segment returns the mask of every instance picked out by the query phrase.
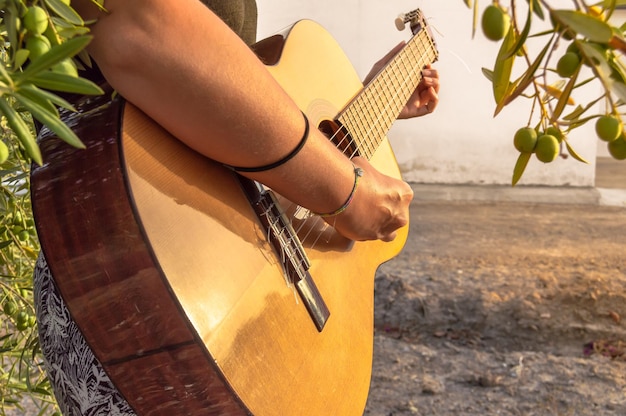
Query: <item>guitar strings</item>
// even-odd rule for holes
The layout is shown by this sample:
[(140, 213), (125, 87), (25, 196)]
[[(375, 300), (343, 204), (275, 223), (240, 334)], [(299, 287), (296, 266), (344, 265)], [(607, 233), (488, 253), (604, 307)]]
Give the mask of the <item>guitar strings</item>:
[[(347, 155), (350, 159), (357, 155), (358, 151), (358, 146), (356, 146), (356, 140), (345, 125), (341, 124), (339, 129), (330, 137), (331, 142), (340, 132), (343, 136), (339, 144), (343, 144), (346, 139), (349, 139), (347, 148), (352, 148), (354, 149), (351, 154)], [(389, 104), (381, 109), (383, 110), (371, 125), (362, 138), (363, 142), (367, 142), (371, 137), (375, 129), (382, 124), (381, 120), (391, 108), (391, 104)], [(404, 88), (410, 82), (416, 71), (415, 65), (407, 75), (406, 75), (400, 85)], [(319, 234), (311, 246), (313, 249), (321, 237), (328, 228), (334, 228), (334, 223), (332, 227), (325, 223), (325, 230), (319, 233)], [(305, 243), (314, 227), (312, 227), (303, 240), (303, 243)], [(313, 221), (317, 224), (319, 221), (323, 221), (323, 219), (319, 217), (314, 217)], [(310, 217), (303, 222), (299, 228), (299, 232), (304, 226), (306, 221), (311, 221)], [(417, 77), (417, 82), (418, 84), (422, 77), (420, 73)], [(419, 59), (420, 66), (416, 67), (421, 69), (423, 66), (423, 62)], [(393, 98), (398, 98), (400, 94), (396, 94)], [(329, 242), (328, 238), (325, 242)]]
[(287, 257), (286, 249), (286, 245), (282, 241), (282, 237), (284, 234), (284, 226), (279, 232), (278, 227), (278, 217), (271, 215), (274, 205), (268, 205), (263, 211), (260, 215), (265, 216), (268, 226), (266, 229), (266, 241), (271, 242), (273, 234), (280, 242), (281, 249), (279, 254), (280, 256), (280, 261), (279, 261), (287, 287), (292, 288), (292, 283), (288, 273), (287, 267), (285, 265), (286, 255)]
[[(310, 237), (314, 229), (321, 228), (310, 247), (314, 248), (325, 233), (326, 235), (329, 230), (328, 236), (325, 240), (326, 244), (330, 241), (336, 220), (335, 218), (332, 226), (327, 223), (320, 217), (314, 215), (307, 210), (308, 214), (297, 228), (295, 233), (300, 234), (305, 226), (311, 227), (300, 240), (304, 245)], [(351, 159), (359, 153), (358, 149), (359, 145), (346, 125), (340, 124), (338, 129), (328, 139), (332, 141), (336, 140), (338, 135), (342, 135), (338, 143), (335, 143), (339, 149), (344, 145), (346, 149), (353, 149), (350, 154), (345, 155)], [(393, 102), (391, 102), (382, 108), (376, 119), (371, 123), (363, 136), (361, 144), (371, 144), (369, 141), (377, 128), (383, 124), (382, 118), (391, 110)], [(417, 74), (416, 85), (422, 80), (421, 70), (425, 63), (424, 59), (419, 58), (417, 66), (412, 66), (410, 71), (404, 77), (400, 83), (400, 91), (405, 90), (407, 85), (413, 78), (418, 67), (421, 74)], [(399, 53), (390, 63), (388, 66), (394, 63), (396, 59), (402, 60), (402, 57)], [(400, 98), (400, 94), (396, 93), (392, 96), (393, 99)], [(297, 205), (291, 201), (290, 209)], [(323, 224), (320, 228), (320, 222)]]

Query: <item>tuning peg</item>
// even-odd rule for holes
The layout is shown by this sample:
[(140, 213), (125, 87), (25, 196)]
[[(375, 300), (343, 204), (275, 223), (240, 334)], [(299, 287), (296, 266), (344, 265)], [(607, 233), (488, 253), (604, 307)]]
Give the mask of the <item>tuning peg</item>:
[(421, 13), (418, 8), (407, 13), (403, 13), (398, 16), (395, 21), (396, 28), (400, 31), (404, 30), (406, 26), (406, 23), (411, 23), (411, 28), (420, 25), (422, 18)]
[(395, 20), (395, 25), (398, 31), (403, 31), (405, 28), (408, 21), (406, 17), (408, 15), (403, 13), (399, 15), (398, 16)]

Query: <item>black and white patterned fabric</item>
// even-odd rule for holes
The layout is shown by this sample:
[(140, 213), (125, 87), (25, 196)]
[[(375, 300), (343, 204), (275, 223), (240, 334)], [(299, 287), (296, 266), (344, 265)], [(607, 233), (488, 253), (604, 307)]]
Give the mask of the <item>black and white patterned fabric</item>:
[(34, 273), (34, 298), (38, 325), (39, 337), (46, 369), (52, 385), (57, 402), (64, 416), (135, 416), (135, 413), (113, 384), (94, 355), (76, 324), (72, 319), (64, 302), (57, 290), (44, 256), (40, 254)]

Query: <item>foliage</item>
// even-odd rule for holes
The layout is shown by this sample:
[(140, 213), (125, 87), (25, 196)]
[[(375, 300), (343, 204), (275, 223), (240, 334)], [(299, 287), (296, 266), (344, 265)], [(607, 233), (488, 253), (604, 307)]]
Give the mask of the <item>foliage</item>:
[(2, 305), (2, 322), (0, 329), (0, 394), (1, 399), (0, 414), (4, 414), (7, 408), (20, 407), (28, 396), (36, 406), (44, 411), (51, 408), (54, 402), (51, 390), (42, 368), (34, 316), (32, 293), (32, 278), (33, 268), (38, 252), (38, 244), (34, 227), (30, 203), (28, 166), (21, 148), (15, 145), (17, 141), (3, 119), (2, 128), (3, 140), (9, 139), (10, 154), (7, 161), (2, 165), (0, 189), (2, 196), (0, 200), (0, 286), (0, 301)]
[(57, 108), (75, 109), (57, 93), (102, 94), (98, 86), (78, 76), (77, 68), (91, 64), (84, 49), (90, 40), (89, 29), (80, 17), (70, 6), (68, 0), (0, 0), (0, 33), (3, 42), (0, 51), (0, 111), (1, 115), (0, 165), (0, 304), (2, 304), (0, 334), (0, 415), (12, 408), (20, 409), (27, 399), (43, 414), (55, 412), (55, 405), (49, 382), (44, 374), (37, 334), (32, 294), (32, 275), (39, 248), (30, 204), (29, 179), (30, 162), (43, 163), (35, 137), (34, 121), (41, 123), (71, 145), (81, 147), (82, 143), (67, 125), (60, 120)]
[[(624, 104), (626, 100), (626, 66), (622, 55), (626, 53), (625, 22), (616, 27), (610, 20), (617, 7), (626, 5), (626, 0), (604, 0), (591, 5), (582, 0), (572, 0), (573, 8), (555, 8), (543, 0), (510, 1), (508, 9), (500, 1), (495, 0), (487, 7), (493, 12), (494, 6), (510, 19), (509, 31), (496, 41), (501, 42), (493, 69), (482, 68), (484, 75), (491, 81), (495, 105), (494, 117), (498, 115), (509, 103), (521, 98), (529, 99), (532, 104), (526, 127), (533, 127), (539, 135), (546, 134), (555, 137), (574, 159), (587, 163), (573, 148), (566, 137), (570, 132), (590, 121), (597, 122), (601, 116), (611, 115), (619, 119), (621, 129)], [(590, 84), (599, 84), (600, 95), (586, 103), (576, 104), (575, 93)], [(514, 186), (519, 181), (534, 152), (521, 152), (514, 168), (512, 182)], [(499, 19), (482, 17), (481, 23), (482, 29), (493, 40), (493, 29), (489, 25), (502, 25)], [(535, 41), (543, 39), (544, 45), (539, 52), (533, 53), (527, 45), (531, 39)], [(478, 1), (464, 0), (465, 4), (474, 9), (474, 31), (477, 25)], [(519, 76), (514, 77), (514, 64), (519, 63), (525, 68)], [(605, 111), (594, 113), (598, 103), (604, 104)], [(625, 132), (615, 140), (626, 141)], [(540, 30), (533, 33), (533, 26), (539, 26)]]

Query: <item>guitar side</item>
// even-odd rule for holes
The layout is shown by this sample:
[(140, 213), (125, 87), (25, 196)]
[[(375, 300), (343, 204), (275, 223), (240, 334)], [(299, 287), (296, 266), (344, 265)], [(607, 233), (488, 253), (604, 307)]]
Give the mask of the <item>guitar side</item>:
[[(82, 153), (44, 139), (42, 145), (49, 163), (33, 172), (33, 197), (42, 246), (58, 284), (72, 314), (116, 385), (140, 415), (176, 414), (278, 414), (339, 415), (361, 415), (367, 398), (371, 369), (373, 321), (373, 280), (376, 267), (399, 252), (406, 238), (406, 227), (394, 243), (346, 241), (323, 223), (308, 227), (326, 233), (315, 243), (303, 240), (311, 262), (310, 272), (332, 314), (322, 332), (317, 331), (301, 301), (285, 282), (280, 264), (232, 172), (190, 150), (127, 102), (114, 101), (99, 109), (122, 124), (122, 130), (86, 142), (88, 149)], [(306, 21), (294, 25), (281, 47), (280, 60), (268, 68), (315, 124), (332, 119), (361, 87), (360, 81), (333, 39), (317, 25)], [(389, 175), (400, 176), (392, 152), (386, 141), (370, 162)], [(102, 199), (112, 203), (102, 208)]]

